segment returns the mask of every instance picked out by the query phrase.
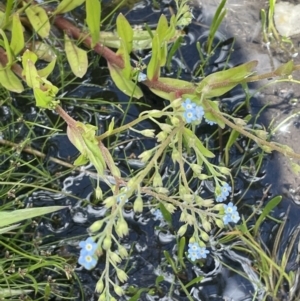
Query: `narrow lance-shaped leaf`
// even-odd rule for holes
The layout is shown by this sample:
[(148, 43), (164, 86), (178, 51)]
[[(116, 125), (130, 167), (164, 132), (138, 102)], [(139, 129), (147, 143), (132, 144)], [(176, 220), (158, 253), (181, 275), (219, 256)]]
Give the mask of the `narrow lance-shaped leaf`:
[[(25, 11), (26, 14), (31, 24), (34, 29), (40, 36), (40, 37), (44, 38), (48, 37), (51, 28), (50, 24), (49, 19), (45, 10), (41, 7), (37, 5), (30, 5)], [(28, 5), (24, 3), (24, 6)]]
[(159, 58), (160, 54), (160, 45), (159, 36), (156, 34), (155, 34), (152, 41), (152, 55), (149, 63), (147, 69), (147, 77), (151, 80), (156, 80), (159, 78), (160, 74), (160, 62)]
[(0, 29), (0, 33), (3, 38), (4, 43), (4, 47), (6, 51), (6, 53), (8, 60), (7, 65), (4, 67), (8, 67), (12, 64), (13, 58), (11, 51), (11, 49), (7, 38), (6, 35), (2, 29)]
[(53, 14), (60, 14), (65, 13), (71, 11), (77, 7), (84, 3), (85, 0), (62, 0), (64, 1), (60, 2)]
[(257, 65), (257, 61), (252, 61), (241, 65), (227, 70), (221, 71), (211, 74), (206, 77), (201, 81), (195, 91), (204, 95), (209, 98), (214, 97), (220, 96), (227, 92), (240, 83), (254, 72), (250, 71)]
[(120, 13), (117, 18), (116, 22), (117, 26), (117, 32), (119, 36), (124, 42), (128, 53), (130, 53), (132, 50), (133, 34), (133, 30), (131, 26), (127, 20), (124, 16), (124, 15)]
[(32, 218), (60, 210), (66, 208), (66, 206), (52, 206), (50, 207), (34, 208), (30, 208), (22, 209), (11, 211), (1, 211), (0, 214), (0, 227), (2, 227), (10, 225), (14, 223), (20, 222), (20, 221)]
[(44, 68), (39, 70), (38, 71), (39, 76), (42, 77), (47, 78), (52, 72), (55, 66), (56, 62), (56, 55), (53, 60)]
[(78, 77), (81, 78), (85, 75), (87, 71), (88, 63), (87, 52), (80, 48), (76, 46), (74, 42), (65, 34), (65, 50), (67, 58), (73, 73)]
[(19, 93), (23, 92), (24, 89), (22, 84), (19, 78), (8, 68), (3, 68), (3, 67), (0, 63), (0, 84), (5, 88), (10, 91), (14, 92)]
[(122, 69), (121, 69), (114, 65), (108, 63), (108, 67), (112, 78), (117, 87), (125, 94), (129, 96), (132, 96), (139, 99), (143, 96), (143, 94), (140, 88), (133, 82), (129, 79), (124, 78), (123, 74), (122, 73)]
[(13, 15), (12, 28), (12, 36), (10, 45), (12, 52), (13, 50), (14, 55), (16, 55), (23, 50), (25, 44), (24, 39), (23, 31), (23, 27), (20, 20), (19, 15), (20, 14), (15, 14)]
[(93, 47), (99, 42), (100, 36), (100, 30), (101, 10), (101, 4), (99, 0), (86, 0), (86, 20), (92, 39), (92, 47)]

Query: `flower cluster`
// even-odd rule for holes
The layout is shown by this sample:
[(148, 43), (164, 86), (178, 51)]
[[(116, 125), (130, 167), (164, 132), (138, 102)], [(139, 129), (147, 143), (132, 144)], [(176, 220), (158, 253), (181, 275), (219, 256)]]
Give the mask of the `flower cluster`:
[(198, 243), (196, 242), (192, 243), (189, 243), (188, 248), (188, 259), (189, 257), (191, 261), (194, 261), (202, 258), (206, 258), (209, 253), (209, 251), (204, 247), (200, 247)]
[(81, 248), (80, 255), (78, 261), (78, 263), (88, 270), (90, 270), (94, 268), (96, 266), (98, 259), (97, 254), (96, 256), (97, 245), (91, 237), (90, 237), (85, 240), (86, 241), (82, 241), (78, 244)]
[(221, 189), (220, 193), (216, 195), (216, 201), (219, 202), (223, 202), (229, 195), (231, 191), (231, 187), (228, 183), (224, 183), (222, 187), (219, 189)]
[(231, 202), (227, 205), (224, 204), (224, 208), (225, 214), (223, 218), (223, 221), (225, 225), (229, 224), (230, 222), (237, 223), (240, 219), (239, 213), (237, 211), (237, 207)]
[(182, 106), (184, 109), (183, 117), (187, 123), (191, 123), (197, 120), (199, 123), (204, 115), (204, 110), (202, 106), (195, 105), (197, 104), (193, 102), (188, 97), (182, 104)]

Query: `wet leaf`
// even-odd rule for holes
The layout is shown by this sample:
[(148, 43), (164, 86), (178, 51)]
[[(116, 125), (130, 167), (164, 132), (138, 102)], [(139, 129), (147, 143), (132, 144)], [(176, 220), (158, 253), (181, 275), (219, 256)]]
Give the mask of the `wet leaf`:
[(56, 9), (53, 13), (54, 14), (60, 14), (65, 13), (71, 11), (75, 8), (79, 6), (85, 2), (85, 0), (62, 0), (64, 1), (60, 2)]
[(45, 68), (38, 70), (38, 75), (41, 77), (47, 78), (50, 75), (54, 69), (56, 62), (56, 56)]
[(4, 46), (6, 53), (8, 61), (5, 67), (6, 69), (6, 67), (11, 66), (11, 65), (13, 61), (13, 55), (12, 55), (10, 46), (7, 38), (5, 32), (1, 29), (0, 28), (0, 33), (3, 38), (4, 44)]
[(282, 196), (276, 196), (267, 203), (255, 224), (254, 228), (253, 229), (254, 236), (256, 236), (258, 232), (259, 228), (261, 224), (264, 220), (275, 207), (281, 202), (282, 198)]
[(76, 46), (74, 42), (65, 34), (64, 36), (65, 38), (65, 52), (69, 63), (73, 73), (78, 77), (81, 78), (85, 75), (87, 70), (88, 64), (87, 52), (80, 48)]
[(10, 45), (12, 52), (13, 50), (14, 55), (16, 55), (23, 50), (25, 44), (24, 39), (23, 31), (23, 27), (20, 20), (19, 15), (20, 14), (14, 14), (12, 18), (12, 36)]
[(118, 36), (122, 39), (125, 44), (127, 52), (130, 53), (132, 50), (133, 34), (133, 30), (131, 26), (127, 20), (124, 16), (124, 15), (120, 13), (118, 16), (116, 21), (117, 25), (117, 30)]
[(147, 75), (148, 79), (152, 80), (156, 80), (159, 78), (160, 74), (160, 62), (159, 58), (160, 54), (159, 36), (156, 34), (155, 34), (152, 41), (152, 53), (150, 61), (147, 68)]
[(209, 98), (214, 97), (220, 96), (224, 94), (233, 88), (240, 83), (242, 83), (244, 79), (251, 75), (254, 72), (250, 71), (257, 65), (257, 61), (252, 61), (241, 65), (224, 71), (220, 71), (209, 75), (202, 80), (196, 89), (197, 94), (202, 94)]
[(87, 14), (86, 20), (92, 39), (92, 47), (93, 47), (99, 42), (100, 36), (100, 30), (101, 10), (101, 1), (97, 0), (86, 0), (86, 16)]
[(1, 211), (0, 214), (0, 227), (4, 227), (25, 220), (50, 213), (66, 208), (68, 207), (66, 206), (50, 206), (52, 207), (34, 208), (30, 208), (22, 209), (11, 211)]
[[(51, 28), (49, 20), (46, 11), (41, 7), (37, 5), (30, 5), (25, 11), (26, 14), (31, 24), (34, 29), (39, 35), (40, 37), (44, 38), (48, 37)], [(24, 3), (24, 6), (28, 5)]]
[(0, 84), (5, 88), (10, 91), (14, 92), (19, 93), (23, 92), (24, 90), (21, 80), (12, 72), (10, 68), (3, 68), (3, 67), (0, 63)]
[(124, 78), (123, 74), (122, 73), (122, 69), (121, 69), (116, 66), (109, 63), (108, 62), (108, 67), (112, 78), (117, 87), (125, 94), (129, 96), (132, 96), (139, 99), (143, 96), (143, 94), (140, 88), (133, 82), (129, 79)]
[(290, 60), (290, 61), (278, 67), (274, 72), (275, 75), (279, 76), (283, 76), (292, 74), (292, 73), (294, 69), (294, 64), (292, 60)]

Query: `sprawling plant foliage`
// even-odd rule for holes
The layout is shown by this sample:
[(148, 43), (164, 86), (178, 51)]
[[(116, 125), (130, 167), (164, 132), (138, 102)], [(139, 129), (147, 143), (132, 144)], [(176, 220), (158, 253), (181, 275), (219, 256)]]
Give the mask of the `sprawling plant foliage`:
[[(181, 44), (177, 42), (183, 34), (181, 28), (188, 25), (193, 17), (186, 0), (176, 0), (177, 11), (168, 21), (164, 14), (159, 19), (155, 30), (144, 29), (134, 30), (123, 14), (119, 14), (116, 20), (116, 33), (101, 31), (101, 0), (62, 0), (55, 8), (29, 1), (8, 1), (5, 10), (1, 14), (0, 83), (8, 92), (23, 93), (27, 85), (32, 91), (38, 108), (56, 111), (67, 124), (67, 136), (80, 153), (73, 165), (79, 166), (91, 163), (97, 171), (97, 185), (95, 192), (98, 200), (102, 202), (108, 210), (105, 217), (95, 222), (89, 229), (90, 237), (80, 243), (81, 250), (79, 263), (89, 270), (96, 266), (99, 257), (105, 257), (105, 267), (95, 289), (100, 295), (99, 300), (115, 300), (115, 294), (120, 295), (124, 293), (120, 283), (126, 282), (127, 275), (120, 265), (121, 261), (128, 256), (128, 250), (120, 243), (120, 239), (128, 234), (129, 229), (122, 210), (129, 199), (133, 200), (133, 208), (136, 213), (143, 211), (145, 195), (155, 200), (152, 205), (154, 214), (168, 220), (175, 211), (180, 213), (181, 226), (177, 232), (178, 237), (184, 237), (189, 226), (193, 229), (190, 237), (186, 254), (182, 251), (186, 241), (181, 239), (181, 257), (185, 257), (195, 264), (199, 264), (208, 254), (209, 235), (212, 229), (228, 227), (239, 222), (241, 218), (233, 202), (224, 203), (234, 190), (234, 185), (227, 159), (216, 164), (210, 160), (216, 156), (206, 143), (196, 135), (196, 129), (205, 123), (220, 129), (228, 128), (231, 132), (226, 149), (230, 148), (239, 135), (243, 135), (251, 139), (267, 152), (278, 151), (291, 158), (300, 158), (300, 156), (287, 147), (267, 141), (268, 133), (262, 130), (248, 129), (247, 119), (235, 118), (222, 112), (217, 98), (238, 85), (273, 76), (288, 76), (298, 67), (289, 62), (270, 73), (262, 75), (255, 75), (253, 70), (258, 62), (252, 61), (236, 67), (209, 75), (197, 83), (193, 83), (161, 76), (161, 68), (167, 64), (170, 53), (174, 53)], [(61, 87), (56, 86), (48, 79), (57, 64), (56, 56), (52, 56), (49, 63), (40, 70), (37, 66), (38, 59), (46, 60), (45, 52), (49, 50), (47, 43), (53, 25), (63, 32), (64, 46), (63, 52), (75, 76), (81, 78), (86, 74), (89, 65), (88, 52), (92, 50), (106, 59), (111, 78), (119, 89), (125, 94), (134, 99), (139, 99), (143, 97), (141, 85), (147, 86), (152, 92), (165, 100), (167, 105), (161, 110), (146, 110), (135, 120), (118, 128), (111, 122), (106, 132), (99, 136), (96, 135), (98, 128), (94, 125), (74, 120), (63, 108), (63, 100), (59, 92)], [(146, 150), (138, 156), (143, 168), (128, 178), (123, 177), (108, 148), (103, 142), (104, 138), (124, 132), (129, 129), (139, 132), (142, 136), (156, 138), (155, 148)], [(179, 167), (178, 190), (167, 186), (160, 173), (160, 161), (166, 153), (170, 154), (174, 165)], [(86, 10), (86, 27), (78, 28), (63, 16), (84, 3)], [(213, 197), (207, 199), (200, 196), (199, 191), (191, 189), (191, 183), (193, 179), (209, 181), (214, 191)], [(221, 2), (207, 45), (207, 51), (211, 53), (213, 37), (225, 14), (224, 7), (225, 1)], [(132, 66), (131, 53), (143, 49), (151, 49), (152, 55), (148, 64), (137, 62)], [(38, 38), (37, 47), (26, 50), (25, 26), (30, 25), (34, 35)], [(158, 125), (158, 132), (148, 129), (138, 131), (135, 126), (148, 118)], [(106, 182), (110, 188), (110, 196), (105, 192), (104, 196), (99, 184), (100, 180)], [(112, 269), (117, 273), (118, 284), (109, 277)], [(193, 172), (192, 179), (185, 175), (187, 168)]]

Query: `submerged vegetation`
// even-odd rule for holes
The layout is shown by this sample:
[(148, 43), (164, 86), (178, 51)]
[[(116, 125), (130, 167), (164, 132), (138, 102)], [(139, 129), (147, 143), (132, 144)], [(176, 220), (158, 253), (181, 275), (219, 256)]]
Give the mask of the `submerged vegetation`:
[[(103, 4), (98, 0), (63, 0), (56, 4), (44, 2), (40, 4), (29, 1), (7, 1), (0, 14), (1, 29), (0, 74), (2, 111), (1, 116), (1, 182), (2, 248), (0, 293), (2, 299), (49, 300), (53, 297), (85, 300), (77, 272), (83, 268), (89, 271), (102, 264), (95, 288), (98, 300), (115, 300), (125, 295), (130, 301), (139, 300), (142, 293), (161, 293), (162, 274), (157, 278), (153, 289), (129, 286), (130, 271), (134, 265), (131, 255), (133, 246), (125, 242), (135, 217), (150, 216), (160, 224), (155, 228), (170, 235), (176, 243), (171, 255), (169, 250), (165, 250), (160, 273), (172, 270), (174, 282), (168, 293), (171, 298), (175, 289), (192, 301), (191, 288), (202, 281), (205, 274), (200, 272), (208, 257), (221, 262), (220, 249), (247, 253), (247, 265), (255, 261), (255, 273), (250, 280), (253, 284), (253, 301), (258, 295), (262, 300), (277, 299), (286, 285), (294, 289), (290, 296), (294, 298), (299, 293), (295, 287), (298, 276), (285, 270), (292, 250), (287, 250), (279, 263), (265, 250), (259, 234), (259, 227), (282, 199), (276, 196), (263, 208), (252, 208), (253, 213), (243, 217), (239, 212), (239, 204), (235, 204), (235, 175), (241, 167), (231, 162), (230, 153), (234, 147), (240, 149), (240, 138), (254, 150), (251, 154), (255, 159), (255, 174), (259, 170), (266, 153), (276, 151), (294, 160), (292, 168), (300, 170), (295, 160), (300, 158), (291, 148), (271, 141), (271, 134), (265, 129), (256, 127), (250, 116), (240, 112), (248, 106), (247, 100), (233, 112), (226, 112), (220, 97), (238, 85), (247, 90), (247, 83), (271, 77), (291, 77), (292, 72), (300, 68), (291, 61), (266, 74), (255, 74), (256, 60), (231, 68), (227, 66), (213, 74), (205, 74), (205, 64), (218, 47), (215, 35), (226, 13), (225, 0), (221, 1), (204, 45), (196, 44), (202, 64), (190, 81), (166, 76), (174, 55), (180, 50), (185, 28), (192, 22), (193, 16), (187, 0), (176, 0), (170, 19), (162, 13), (154, 30), (147, 25), (136, 28), (120, 13), (115, 18), (116, 32), (105, 31), (105, 25), (113, 12), (106, 18), (101, 13)], [(62, 238), (59, 242), (39, 231), (38, 222), (45, 222), (49, 228), (64, 228), (63, 216), (49, 214), (59, 209), (67, 216), (80, 206), (94, 206), (101, 209), (97, 219), (89, 222), (86, 236)], [(101, 64), (123, 97), (114, 103), (108, 99), (87, 99), (73, 96), (70, 92), (79, 85), (88, 85), (105, 90), (107, 84), (93, 84), (83, 80), (96, 64)], [(95, 190), (84, 200), (69, 192), (67, 182), (69, 175), (86, 175)], [(66, 136), (74, 147), (66, 155), (54, 156), (50, 149), (56, 142), (51, 139)], [(144, 99), (146, 93), (155, 95), (161, 104), (152, 109)], [(141, 106), (140, 114), (135, 118), (127, 119), (129, 108), (133, 103)], [(60, 205), (47, 207), (20, 209), (25, 206), (36, 207), (34, 196), (40, 194), (46, 205)], [(71, 22), (77, 10), (86, 12), (84, 24)], [(140, 145), (131, 153), (126, 151), (127, 140)], [(30, 224), (14, 224), (28, 218), (34, 218)], [(124, 151), (123, 161), (117, 159), (117, 152)], [(196, 272), (192, 279), (188, 271), (189, 266)], [(108, 116), (109, 121), (104, 129), (102, 121)], [(163, 173), (166, 163), (170, 174)], [(35, 218), (47, 213), (46, 218)], [(143, 51), (152, 55), (143, 57)], [(259, 209), (261, 217), (255, 218)]]

